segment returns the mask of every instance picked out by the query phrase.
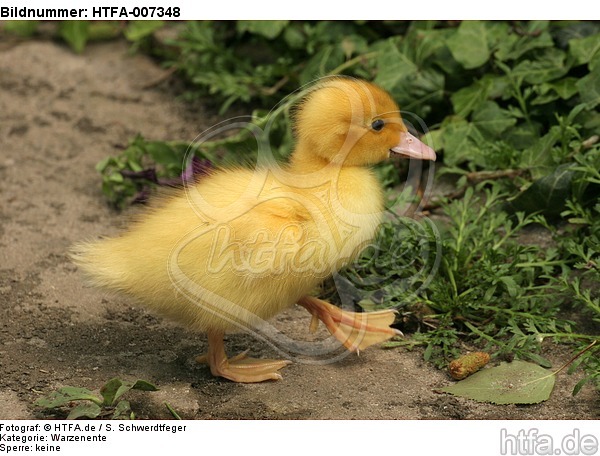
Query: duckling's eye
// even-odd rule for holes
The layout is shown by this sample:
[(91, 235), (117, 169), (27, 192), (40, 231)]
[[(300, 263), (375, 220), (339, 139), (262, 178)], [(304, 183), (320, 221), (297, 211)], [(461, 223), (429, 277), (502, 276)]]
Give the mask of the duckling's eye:
[(374, 121), (373, 121), (371, 125), (371, 128), (376, 131), (381, 131), (383, 128), (385, 124), (384, 120), (378, 119)]

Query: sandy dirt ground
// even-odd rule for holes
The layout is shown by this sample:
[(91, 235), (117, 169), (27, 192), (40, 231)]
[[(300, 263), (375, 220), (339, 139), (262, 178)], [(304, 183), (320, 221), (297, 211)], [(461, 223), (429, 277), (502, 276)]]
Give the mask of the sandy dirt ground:
[[(376, 347), (329, 364), (316, 364), (308, 358), (284, 368), (282, 381), (257, 384), (237, 384), (210, 376), (208, 369), (193, 360), (206, 349), (206, 337), (174, 325), (121, 298), (86, 287), (66, 253), (70, 245), (79, 240), (116, 233), (127, 217), (108, 208), (100, 190), (100, 179), (93, 167), (99, 160), (122, 149), (137, 132), (154, 140), (191, 139), (219, 119), (211, 112), (179, 102), (168, 84), (145, 88), (165, 71), (148, 58), (130, 53), (125, 43), (114, 42), (89, 46), (82, 56), (75, 55), (63, 46), (49, 42), (25, 42), (0, 45), (0, 419), (64, 418), (65, 414), (45, 412), (33, 405), (36, 399), (66, 384), (98, 390), (110, 378), (144, 379), (156, 384), (161, 391), (150, 393), (134, 392), (129, 396), (138, 418), (166, 419), (173, 418), (163, 403), (167, 402), (186, 419), (599, 419), (600, 401), (597, 392), (587, 385), (575, 398), (570, 393), (583, 373), (560, 376), (550, 401), (532, 406), (494, 406), (438, 394), (433, 391), (452, 382), (447, 375), (422, 361), (422, 351), (386, 350)], [(277, 317), (271, 324), (291, 339), (308, 340), (309, 315), (301, 308), (293, 308)], [(254, 357), (278, 357), (271, 345), (242, 334), (228, 336), (227, 347), (231, 354), (249, 348)], [(543, 353), (558, 366), (570, 357), (569, 350), (549, 344)]]

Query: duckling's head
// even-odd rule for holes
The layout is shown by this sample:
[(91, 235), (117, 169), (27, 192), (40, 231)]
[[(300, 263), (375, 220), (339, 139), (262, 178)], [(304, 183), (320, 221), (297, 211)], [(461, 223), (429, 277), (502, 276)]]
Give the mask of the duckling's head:
[(318, 84), (296, 108), (294, 129), (297, 141), (297, 145), (292, 158), (292, 162), (309, 163), (321, 167), (332, 163), (341, 166), (369, 166), (387, 159), (395, 154), (418, 159), (435, 160), (436, 156), (433, 150), (408, 132), (401, 118), (398, 106), (387, 92), (375, 85), (361, 80), (346, 78), (332, 78)]

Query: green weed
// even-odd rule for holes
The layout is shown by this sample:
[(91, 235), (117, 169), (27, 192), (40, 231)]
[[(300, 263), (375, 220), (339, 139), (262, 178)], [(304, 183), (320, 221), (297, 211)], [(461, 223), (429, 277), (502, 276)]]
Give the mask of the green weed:
[(113, 378), (100, 388), (100, 397), (86, 388), (67, 386), (51, 393), (47, 397), (37, 400), (35, 405), (48, 409), (65, 408), (71, 408), (66, 419), (75, 419), (83, 417), (92, 418), (107, 415), (114, 419), (135, 419), (135, 415), (128, 400), (119, 399), (130, 390), (157, 391), (156, 386), (143, 380), (137, 380), (133, 382), (125, 381), (118, 378)]
[(76, 53), (83, 53), (88, 43), (109, 40), (124, 37), (131, 43), (134, 49), (148, 45), (153, 33), (164, 27), (163, 21), (102, 21), (71, 20), (50, 22), (45, 23), (44, 27), (40, 27), (39, 21), (30, 21), (15, 20), (4, 22), (2, 29), (7, 34), (24, 38), (32, 37), (53, 38), (63, 41)]
[[(403, 324), (415, 332), (412, 343), (425, 346), (425, 358), (440, 366), (460, 354), (460, 340), (467, 340), (500, 356), (511, 353), (549, 366), (549, 362), (537, 355), (541, 341), (546, 335), (570, 332), (572, 323), (558, 316), (563, 298), (552, 294), (550, 279), (553, 273), (567, 267), (567, 262), (558, 257), (558, 249), (518, 243), (517, 235), (526, 227), (540, 221), (538, 216), (517, 213), (514, 217), (499, 209), (507, 196), (498, 192), (498, 186), (484, 189), (482, 196), (476, 196), (472, 188), (468, 189), (463, 198), (444, 205), (438, 233), (430, 228), (431, 222), (419, 222), (427, 228), (411, 231), (415, 236), (406, 235), (405, 222), (384, 226), (378, 242), (380, 255), (375, 268), (370, 255), (363, 256), (347, 273), (361, 289), (361, 277), (385, 277), (382, 281), (363, 288), (364, 296), (359, 303), (366, 310), (394, 307), (400, 311)], [(427, 285), (423, 285), (424, 271), (427, 271)], [(396, 258), (396, 252), (402, 252), (402, 258)]]

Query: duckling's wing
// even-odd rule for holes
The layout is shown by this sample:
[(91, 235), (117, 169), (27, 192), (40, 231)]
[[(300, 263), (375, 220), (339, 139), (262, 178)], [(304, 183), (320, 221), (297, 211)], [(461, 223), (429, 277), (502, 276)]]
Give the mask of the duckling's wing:
[(289, 197), (276, 197), (259, 203), (255, 206), (256, 214), (249, 214), (251, 218), (256, 216), (261, 218), (263, 217), (270, 220), (275, 224), (304, 223), (311, 219), (309, 211), (300, 203)]
[[(321, 257), (329, 250), (321, 245), (321, 238), (318, 234), (314, 217), (304, 205), (292, 197), (279, 196), (268, 199), (262, 199), (251, 206), (241, 215), (220, 226), (218, 236), (214, 235), (211, 255), (223, 253), (231, 258), (214, 257), (210, 259), (220, 264), (225, 264), (247, 277), (269, 277), (273, 278), (299, 274), (314, 277), (317, 270), (323, 269), (323, 261), (315, 262), (315, 254)], [(317, 275), (324, 276), (329, 274), (324, 273)]]

